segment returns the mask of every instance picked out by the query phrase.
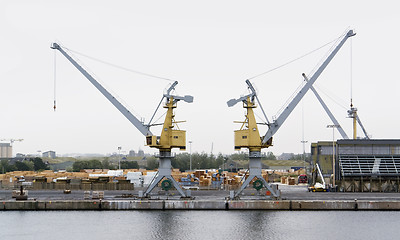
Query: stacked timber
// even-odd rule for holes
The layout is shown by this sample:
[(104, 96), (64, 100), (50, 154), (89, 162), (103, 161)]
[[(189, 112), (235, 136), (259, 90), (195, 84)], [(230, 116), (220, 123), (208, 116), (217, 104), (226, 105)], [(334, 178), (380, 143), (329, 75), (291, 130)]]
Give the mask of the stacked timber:
[(287, 177), (283, 176), (279, 179), (281, 179), (281, 183), (283, 184), (287, 184)]
[(290, 176), (287, 180), (287, 184), (290, 185), (295, 185), (296, 183), (295, 178), (291, 177)]

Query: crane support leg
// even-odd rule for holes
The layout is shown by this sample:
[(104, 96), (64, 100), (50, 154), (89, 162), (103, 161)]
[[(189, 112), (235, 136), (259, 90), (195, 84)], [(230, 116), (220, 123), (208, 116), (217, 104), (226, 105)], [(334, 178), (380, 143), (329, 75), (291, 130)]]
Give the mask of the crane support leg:
[(278, 199), (280, 198), (280, 193), (278, 189), (267, 182), (262, 176), (261, 154), (261, 152), (257, 151), (256, 151), (249, 153), (249, 157), (250, 161), (249, 164), (249, 176), (242, 185), (240, 189), (235, 193), (234, 197), (237, 198), (240, 194), (249, 184), (254, 178), (256, 178), (262, 181), (264, 186), (265, 187), (270, 191), (273, 198)]
[(145, 193), (144, 194), (145, 197), (149, 197), (150, 192), (157, 186), (159, 182), (165, 178), (170, 180), (176, 189), (182, 197), (187, 197), (186, 195), (180, 186), (176, 181), (171, 175), (171, 159), (172, 157), (169, 152), (167, 155), (162, 155), (161, 151), (160, 153), (159, 160), (159, 166), (158, 173), (156, 178), (147, 189)]

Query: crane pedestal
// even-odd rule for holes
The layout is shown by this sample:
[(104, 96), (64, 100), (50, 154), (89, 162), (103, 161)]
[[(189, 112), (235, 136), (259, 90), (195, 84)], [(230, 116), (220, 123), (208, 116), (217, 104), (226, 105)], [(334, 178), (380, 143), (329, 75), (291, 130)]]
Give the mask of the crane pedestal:
[(234, 194), (234, 197), (237, 198), (241, 192), (245, 189), (254, 178), (261, 180), (264, 186), (265, 187), (270, 191), (273, 198), (280, 198), (280, 191), (275, 187), (268, 183), (262, 176), (262, 175), (261, 152), (255, 151), (257, 152), (249, 152), (249, 158), (250, 162), (249, 163), (249, 176), (242, 185), (240, 189)]
[(158, 172), (155, 178), (147, 189), (144, 194), (145, 197), (149, 197), (150, 192), (157, 186), (159, 182), (161, 182), (164, 178), (169, 180), (173, 185), (182, 197), (187, 197), (186, 195), (178, 183), (171, 175), (171, 168), (172, 170), (171, 160), (173, 157), (170, 152), (160, 152), (159, 159), (159, 167)]

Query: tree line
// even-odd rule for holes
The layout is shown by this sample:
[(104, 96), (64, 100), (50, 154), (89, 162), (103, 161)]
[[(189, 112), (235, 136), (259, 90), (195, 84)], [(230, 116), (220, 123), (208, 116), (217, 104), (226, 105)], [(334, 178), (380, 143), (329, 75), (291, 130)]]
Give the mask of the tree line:
[[(216, 169), (223, 168), (224, 164), (229, 161), (248, 160), (248, 153), (244, 152), (240, 152), (229, 155), (218, 154), (218, 155), (203, 153), (194, 153), (190, 154), (185, 152), (177, 154), (176, 157), (171, 160), (172, 167), (185, 171), (190, 169), (190, 161), (192, 164), (192, 169)], [(3, 173), (13, 171), (38, 171), (50, 169), (49, 165), (43, 162), (42, 158), (33, 158), (20, 161), (16, 161), (13, 165), (7, 160), (1, 160), (0, 171)], [(100, 160), (96, 159), (89, 160), (78, 160), (73, 163), (72, 168), (67, 170), (71, 171), (78, 172), (84, 169), (108, 169), (113, 170), (118, 169), (118, 162), (111, 162), (107, 159)], [(139, 165), (137, 161), (131, 161), (124, 160), (120, 161), (121, 169), (138, 169)], [(146, 169), (153, 170), (158, 168), (158, 160), (153, 157), (148, 157), (147, 162)], [(276, 156), (271, 152), (267, 152), (262, 155), (262, 160), (276, 160)], [(298, 158), (300, 156), (295, 156), (294, 159)]]
[[(220, 154), (216, 155), (210, 154), (204, 153), (194, 153), (190, 155), (189, 153), (181, 153), (176, 155), (176, 157), (171, 160), (172, 167), (180, 169), (182, 172), (190, 169), (190, 157), (192, 164), (192, 169), (215, 169), (224, 168), (224, 164), (229, 161), (245, 160), (249, 160), (248, 153), (244, 152), (235, 153), (230, 155), (226, 155)], [(262, 160), (276, 160), (275, 156), (272, 152), (268, 152), (262, 155)], [(148, 161), (147, 167), (153, 169), (158, 168), (158, 164), (156, 160), (154, 160), (154, 164), (153, 162), (150, 167)]]
[(33, 158), (27, 158), (20, 161), (16, 161), (12, 164), (6, 159), (1, 160), (0, 163), (0, 171), (3, 173), (15, 171), (39, 171), (46, 170), (50, 169), (47, 163), (43, 162), (44, 161), (40, 158), (37, 157)]
[[(72, 167), (72, 171), (77, 172), (78, 172), (84, 169), (108, 169), (113, 170), (118, 169), (118, 165), (113, 164), (107, 159), (102, 160), (102, 161), (95, 159), (91, 160), (79, 160), (74, 162)], [(120, 161), (121, 169), (138, 169), (139, 167), (138, 163), (135, 161), (130, 161), (122, 160), (124, 161)]]
[[(173, 168), (176, 168), (183, 172), (190, 169), (190, 162), (192, 162), (192, 169), (217, 169), (222, 168), (224, 163), (231, 160), (248, 160), (248, 153), (242, 152), (229, 155), (217, 154), (219, 155), (208, 154), (203, 152), (201, 153), (180, 153), (176, 155), (176, 157), (171, 159), (171, 164)], [(95, 159), (91, 160), (83, 160), (75, 161), (72, 167), (72, 171), (78, 172), (84, 169), (109, 169), (111, 170), (118, 169), (118, 165), (114, 162), (115, 163), (110, 163), (108, 159), (101, 160), (103, 161)], [(152, 170), (157, 169), (159, 165), (157, 159), (153, 157), (149, 157), (147, 159), (146, 170)], [(121, 161), (121, 169), (137, 169), (140, 167), (136, 161)], [(276, 157), (272, 152), (268, 152), (262, 155), (262, 160), (276, 160)]]

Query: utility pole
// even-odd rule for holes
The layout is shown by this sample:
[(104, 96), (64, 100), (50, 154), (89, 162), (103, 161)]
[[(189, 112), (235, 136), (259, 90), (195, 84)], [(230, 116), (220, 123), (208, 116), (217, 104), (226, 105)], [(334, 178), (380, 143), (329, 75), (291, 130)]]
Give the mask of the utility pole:
[(327, 128), (332, 128), (333, 131), (332, 148), (333, 153), (332, 151), (333, 159), (332, 158), (333, 163), (333, 179), (332, 184), (333, 186), (331, 187), (335, 187), (336, 183), (335, 184), (336, 172), (336, 167), (335, 150), (335, 145), (334, 138), (335, 140), (334, 136), (335, 128), (337, 128), (341, 126), (339, 125), (327, 125)]
[(121, 167), (120, 162), (121, 158), (120, 151), (121, 151), (121, 147), (118, 147), (118, 168), (120, 171)]
[(303, 161), (305, 174), (307, 174), (306, 164), (305, 159), (305, 143), (306, 143), (309, 141), (305, 141), (304, 138), (305, 134), (304, 133), (304, 100), (302, 100), (302, 139), (301, 143), (303, 144), (303, 152), (302, 159)]
[(192, 171), (192, 141), (189, 141), (190, 149), (190, 171)]
[(305, 174), (307, 174), (306, 166), (305, 155), (305, 144), (309, 141), (305, 141), (304, 138), (301, 142), (303, 145), (303, 158), (302, 156), (303, 160), (302, 158), (304, 165)]

